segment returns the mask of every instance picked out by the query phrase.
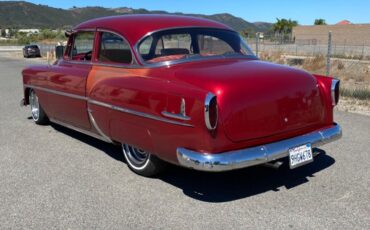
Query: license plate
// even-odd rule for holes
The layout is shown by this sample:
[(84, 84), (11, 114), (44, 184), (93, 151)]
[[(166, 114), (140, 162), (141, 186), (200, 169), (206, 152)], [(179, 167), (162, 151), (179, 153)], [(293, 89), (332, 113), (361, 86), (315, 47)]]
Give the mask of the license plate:
[(289, 154), (290, 168), (292, 169), (300, 166), (313, 161), (313, 157), (311, 145), (309, 142), (308, 144), (306, 144), (289, 149)]

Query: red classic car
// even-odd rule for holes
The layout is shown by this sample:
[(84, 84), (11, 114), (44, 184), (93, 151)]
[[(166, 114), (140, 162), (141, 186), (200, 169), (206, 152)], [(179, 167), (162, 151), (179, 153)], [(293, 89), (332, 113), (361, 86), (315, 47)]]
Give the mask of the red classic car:
[(191, 17), (160, 15), (131, 15), (100, 18), (81, 23), (67, 34), (69, 38), (64, 57), (51, 65), (27, 67), (23, 72), (24, 98), (21, 105), (30, 105), (33, 119), (38, 124), (44, 124), (50, 121), (115, 144), (121, 144), (124, 156), (130, 169), (141, 175), (152, 176), (161, 171), (167, 162), (198, 170), (217, 172), (237, 169), (261, 164), (280, 165), (283, 158), (288, 159), (291, 169), (312, 161), (317, 152), (316, 147), (341, 138), (341, 127), (333, 121), (333, 107), (338, 103), (339, 91), (339, 81), (333, 78), (315, 75), (297, 69), (258, 60), (239, 35), (229, 27), (213, 21)]

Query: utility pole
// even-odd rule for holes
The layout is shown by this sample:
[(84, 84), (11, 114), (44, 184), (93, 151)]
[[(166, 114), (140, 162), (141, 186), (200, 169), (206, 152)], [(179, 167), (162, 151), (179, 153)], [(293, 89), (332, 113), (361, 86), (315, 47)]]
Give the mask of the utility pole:
[(330, 74), (330, 61), (331, 57), (332, 41), (332, 33), (333, 32), (329, 31), (328, 38), (328, 45), (327, 56), (326, 71), (326, 75), (329, 76)]
[(259, 47), (259, 33), (256, 33), (256, 55), (258, 58), (258, 53), (259, 49), (258, 51)]

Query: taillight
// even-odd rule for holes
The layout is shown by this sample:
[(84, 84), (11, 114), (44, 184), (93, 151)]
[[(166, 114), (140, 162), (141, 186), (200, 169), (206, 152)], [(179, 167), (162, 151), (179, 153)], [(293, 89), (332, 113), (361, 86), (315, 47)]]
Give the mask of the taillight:
[(334, 106), (338, 104), (339, 98), (339, 92), (340, 80), (336, 79), (333, 79), (331, 85), (331, 91), (332, 105)]
[(213, 130), (217, 127), (218, 115), (217, 98), (214, 94), (210, 93), (209, 92), (206, 96), (205, 103), (205, 122), (206, 126), (209, 130)]

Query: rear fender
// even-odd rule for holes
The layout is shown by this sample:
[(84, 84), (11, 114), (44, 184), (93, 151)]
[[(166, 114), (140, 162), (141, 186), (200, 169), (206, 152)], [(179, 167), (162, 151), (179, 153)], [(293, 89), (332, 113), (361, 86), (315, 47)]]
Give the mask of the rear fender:
[(328, 124), (332, 124), (333, 122), (333, 109), (335, 105), (333, 104), (332, 93), (332, 89), (331, 89), (333, 81), (338, 79), (331, 77), (329, 77), (321, 75), (313, 74), (313, 75), (317, 80), (317, 81), (322, 99), (325, 105), (326, 112), (327, 116), (327, 119), (326, 120)]

